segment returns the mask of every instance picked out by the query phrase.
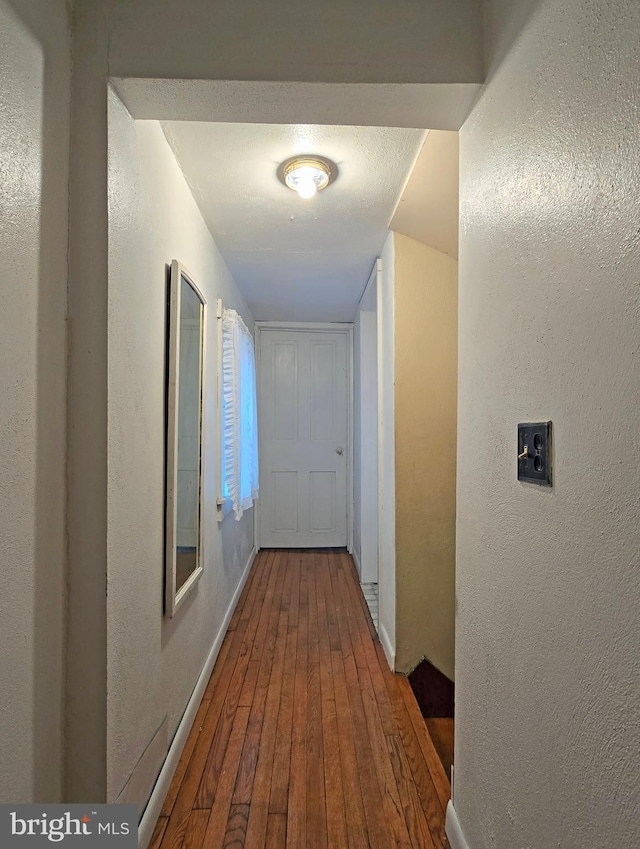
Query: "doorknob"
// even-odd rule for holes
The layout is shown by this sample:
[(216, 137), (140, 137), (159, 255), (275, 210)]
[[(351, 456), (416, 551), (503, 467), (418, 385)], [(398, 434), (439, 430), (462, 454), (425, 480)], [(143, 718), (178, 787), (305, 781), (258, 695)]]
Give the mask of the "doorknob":
[(342, 455), (343, 453), (343, 449), (341, 446), (336, 448), (336, 452), (338, 455)]

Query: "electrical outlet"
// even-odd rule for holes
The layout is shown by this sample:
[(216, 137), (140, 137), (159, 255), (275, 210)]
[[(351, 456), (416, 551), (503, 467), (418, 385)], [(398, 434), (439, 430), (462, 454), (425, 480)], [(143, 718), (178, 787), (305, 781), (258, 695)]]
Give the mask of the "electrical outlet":
[(517, 472), (518, 480), (535, 483), (548, 486), (552, 486), (551, 469), (551, 421), (534, 423), (518, 423), (518, 439)]

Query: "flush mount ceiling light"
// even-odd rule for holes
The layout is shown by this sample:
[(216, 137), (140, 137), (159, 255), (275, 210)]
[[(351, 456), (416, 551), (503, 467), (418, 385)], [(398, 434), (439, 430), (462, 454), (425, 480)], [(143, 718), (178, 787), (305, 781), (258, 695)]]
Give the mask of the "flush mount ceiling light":
[(281, 164), (278, 170), (278, 175), (281, 181), (289, 188), (297, 192), (301, 198), (309, 199), (332, 182), (336, 178), (338, 171), (337, 166), (329, 160), (318, 156), (305, 155), (292, 158)]

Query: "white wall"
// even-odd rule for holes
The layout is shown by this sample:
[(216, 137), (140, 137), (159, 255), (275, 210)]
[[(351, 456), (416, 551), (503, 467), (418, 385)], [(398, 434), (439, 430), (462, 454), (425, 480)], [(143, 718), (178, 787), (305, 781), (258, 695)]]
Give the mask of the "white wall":
[(0, 802), (59, 801), (62, 796), (62, 757), (64, 620), (66, 391), (66, 310), (70, 78), (69, 31), (64, 0), (24, 0), (18, 4), (0, 0), (0, 254), (3, 262), (0, 340), (0, 537), (2, 541), (1, 593), (4, 602), (0, 626), (0, 728)]
[[(537, 5), (509, 53), (495, 28), (489, 42), (507, 53), (500, 66), (488, 56), (494, 74), (461, 135), (461, 199), (457, 582), (455, 807), (470, 849), (633, 847), (639, 846), (640, 650), (639, 610), (640, 492), (636, 447), (640, 442), (640, 320), (638, 274), (640, 266), (640, 148), (637, 141), (640, 112), (640, 5), (634, 0), (569, 0), (563, 3), (548, 0)], [(516, 423), (547, 418), (554, 420), (554, 488), (516, 482)], [(489, 4), (489, 11), (506, 12), (507, 4)], [(503, 19), (505, 34), (513, 24)]]
[(361, 298), (354, 323), (354, 393), (355, 397), (354, 484), (354, 554), (362, 583), (378, 582), (378, 452), (377, 435), (378, 431), (377, 390), (378, 369), (377, 354), (377, 291), (378, 263), (376, 262)]
[(353, 485), (353, 547), (352, 552), (358, 573), (362, 582), (361, 567), (362, 531), (362, 459), (361, 455), (362, 433), (362, 413), (361, 392), (362, 378), (361, 371), (362, 367), (361, 358), (361, 312), (358, 308), (353, 324), (353, 365), (354, 373), (353, 377), (354, 391), (354, 428)]
[(379, 634), (390, 666), (394, 669), (395, 661), (396, 580), (395, 567), (395, 464), (394, 393), (395, 370), (394, 311), (394, 290), (395, 268), (394, 234), (390, 233), (381, 255), (381, 274), (377, 294), (378, 370), (378, 404), (379, 452), (378, 456), (379, 498), (379, 588)]
[[(231, 513), (220, 526), (215, 518), (218, 475), (216, 389), (216, 298), (222, 297), (226, 307), (237, 309), (251, 329), (254, 322), (210, 235), (158, 123), (134, 121), (113, 92), (109, 98), (108, 523), (108, 602), (107, 799), (116, 800), (146, 747), (166, 717), (166, 743), (171, 740), (230, 603), (253, 546), (253, 516), (251, 510), (237, 523)], [(204, 511), (204, 575), (172, 621), (163, 617), (164, 356), (165, 332), (166, 269), (174, 257), (184, 264), (209, 303), (205, 397)], [(142, 782), (146, 791), (136, 801), (143, 804), (155, 778), (152, 769)]]
[(362, 472), (360, 480), (360, 497), (362, 516), (361, 562), (362, 570), (361, 580), (366, 583), (378, 582), (378, 499), (377, 390), (377, 310), (360, 310), (360, 321), (361, 381), (360, 385), (361, 433), (360, 449)]
[(85, 2), (74, 4), (72, 43), (72, 118), (70, 127), (68, 337), (67, 516), (68, 555), (67, 574), (67, 639), (65, 739), (65, 801), (93, 801), (106, 799), (106, 607), (107, 585), (107, 302), (108, 298), (107, 151), (107, 38), (103, 10), (97, 2), (95, 10)]

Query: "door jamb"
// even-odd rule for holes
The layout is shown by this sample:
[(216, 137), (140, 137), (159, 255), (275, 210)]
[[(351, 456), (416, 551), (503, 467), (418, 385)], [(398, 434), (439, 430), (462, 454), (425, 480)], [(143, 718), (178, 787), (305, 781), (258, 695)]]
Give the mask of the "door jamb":
[[(354, 415), (354, 362), (353, 339), (353, 323), (341, 322), (334, 323), (269, 321), (255, 321), (255, 345), (256, 377), (259, 382), (261, 363), (261, 330), (270, 330), (344, 333), (347, 337), (347, 358), (349, 373), (347, 377), (347, 389), (348, 393), (347, 408), (347, 548), (350, 555), (353, 550), (354, 478), (353, 470), (354, 452), (354, 435), (353, 431)], [(260, 550), (259, 541), (260, 517), (261, 502), (259, 498), (254, 513), (254, 537), (256, 550)], [(258, 405), (258, 430), (260, 447), (260, 418), (261, 412)]]

